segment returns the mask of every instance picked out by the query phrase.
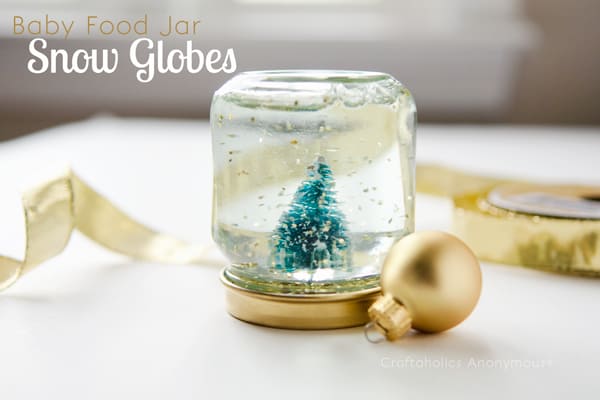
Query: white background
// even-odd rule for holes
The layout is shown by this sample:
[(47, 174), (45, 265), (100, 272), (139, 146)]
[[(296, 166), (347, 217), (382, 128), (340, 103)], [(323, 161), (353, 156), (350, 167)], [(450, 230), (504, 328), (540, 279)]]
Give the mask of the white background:
[[(399, 342), (374, 345), (365, 341), (360, 328), (317, 332), (286, 331), (253, 326), (227, 316), (217, 267), (157, 265), (132, 261), (108, 252), (76, 233), (66, 251), (0, 294), (0, 399), (200, 399), (217, 397), (244, 398), (486, 398), (597, 398), (600, 389), (599, 374), (600, 282), (592, 279), (562, 276), (511, 266), (483, 264), (484, 285), (480, 303), (470, 318), (454, 330), (440, 335), (412, 335)], [(202, 244), (210, 241), (211, 158), (207, 123), (201, 122), (100, 118), (56, 129), (0, 145), (0, 253), (22, 257), (24, 232), (17, 189), (52, 171), (50, 167), (70, 162), (79, 175), (133, 216), (159, 229)], [(550, 181), (571, 181), (600, 184), (600, 129), (457, 126), (421, 126), (418, 135), (418, 162), (440, 162), (473, 172)], [(417, 196), (417, 229), (449, 229), (450, 203), (446, 200)], [(469, 361), (499, 363), (516, 360), (534, 367), (469, 367)]]

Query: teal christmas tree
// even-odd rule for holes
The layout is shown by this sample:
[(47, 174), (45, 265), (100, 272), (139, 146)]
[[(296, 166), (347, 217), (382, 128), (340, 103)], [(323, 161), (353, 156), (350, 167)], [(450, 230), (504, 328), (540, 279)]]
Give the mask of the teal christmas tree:
[(334, 188), (335, 182), (330, 168), (323, 157), (319, 157), (307, 170), (308, 178), (301, 183), (296, 192), (289, 209), (281, 217), (272, 237), (273, 264), (275, 268), (291, 272), (298, 269), (341, 268), (349, 265), (351, 256), (350, 247), (350, 241), (346, 233), (345, 216), (339, 209)]

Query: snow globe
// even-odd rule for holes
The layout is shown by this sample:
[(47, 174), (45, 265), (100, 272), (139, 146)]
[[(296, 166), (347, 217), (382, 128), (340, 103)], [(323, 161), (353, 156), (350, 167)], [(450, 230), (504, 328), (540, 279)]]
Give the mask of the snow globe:
[(226, 288), (228, 312), (239, 319), (268, 326), (304, 329), (332, 328), (360, 325), (368, 321), (367, 309), (379, 292), (379, 274), (385, 255), (394, 243), (414, 230), (415, 150), (416, 108), (410, 92), (390, 75), (374, 72), (293, 70), (247, 72), (235, 76), (214, 94), (210, 115), (214, 164), (213, 211), (213, 238), (230, 262), (220, 276)]

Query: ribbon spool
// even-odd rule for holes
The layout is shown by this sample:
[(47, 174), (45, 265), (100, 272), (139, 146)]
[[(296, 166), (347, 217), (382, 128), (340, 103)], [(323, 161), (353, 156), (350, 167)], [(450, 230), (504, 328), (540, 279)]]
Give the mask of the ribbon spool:
[(417, 190), (424, 193), (450, 197), (453, 202), (453, 231), (468, 244), (479, 258), (487, 261), (524, 266), (561, 273), (600, 277), (600, 187), (565, 185), (542, 185), (476, 176), (437, 166), (425, 166), (417, 168)]

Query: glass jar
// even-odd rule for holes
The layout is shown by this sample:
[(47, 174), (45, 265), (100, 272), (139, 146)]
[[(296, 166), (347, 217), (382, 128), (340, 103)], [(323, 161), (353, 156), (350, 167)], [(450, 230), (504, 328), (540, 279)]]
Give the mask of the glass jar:
[(223, 279), (238, 287), (260, 293), (312, 295), (355, 292), (378, 287), (380, 269), (386, 254), (393, 243), (414, 230), (415, 152), (416, 108), (410, 92), (390, 75), (374, 72), (293, 70), (249, 72), (238, 75), (230, 80), (215, 93), (211, 109), (211, 123), (214, 163), (213, 238), (231, 263), (224, 271)]

